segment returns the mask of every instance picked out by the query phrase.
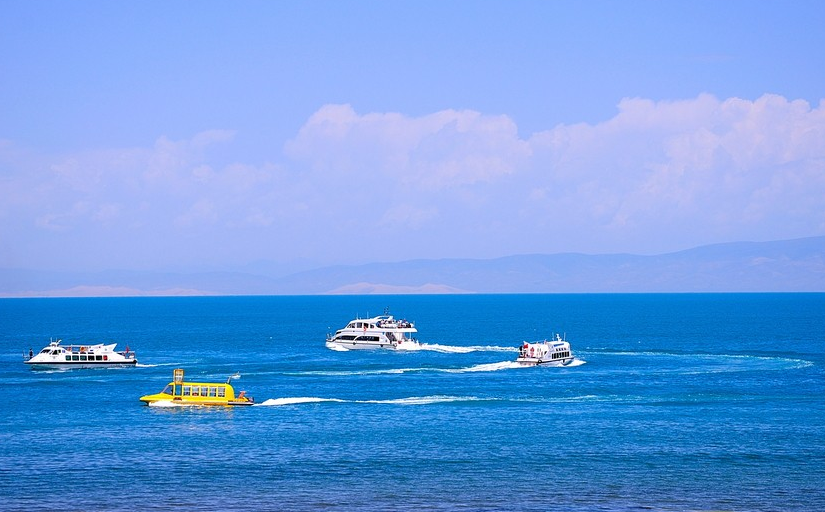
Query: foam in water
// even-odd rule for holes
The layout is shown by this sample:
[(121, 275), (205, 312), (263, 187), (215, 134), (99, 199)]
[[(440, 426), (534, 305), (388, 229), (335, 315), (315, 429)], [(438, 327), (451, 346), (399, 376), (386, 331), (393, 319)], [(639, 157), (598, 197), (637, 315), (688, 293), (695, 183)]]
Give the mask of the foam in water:
[(502, 362), (481, 364), (465, 368), (453, 369), (443, 370), (450, 373), (486, 372), (497, 371), (507, 369), (524, 368), (528, 367), (513, 361), (504, 361)]
[(443, 403), (461, 401), (474, 401), (479, 399), (475, 397), (467, 397), (443, 395), (434, 395), (436, 396), (413, 397), (385, 400), (374, 400), (356, 401), (356, 403), (379, 404), (408, 405), (426, 405), (436, 403)]
[(480, 399), (476, 397), (466, 396), (434, 395), (435, 396), (411, 397), (382, 400), (347, 400), (331, 398), (311, 397), (289, 397), (268, 399), (260, 404), (254, 404), (257, 406), (279, 406), (309, 403), (334, 402), (339, 403), (370, 404), (403, 405), (425, 405), (437, 403), (442, 403), (462, 401), (475, 401)]
[[(456, 368), (437, 368), (429, 367), (407, 368), (397, 368), (366, 370), (326, 370), (295, 372), (286, 374), (303, 375), (336, 376), (371, 375), (398, 374), (422, 372), (466, 373), (473, 372), (489, 372), (509, 369), (526, 368), (533, 366), (520, 364), (515, 361), (501, 361), (503, 362), (488, 363), (480, 364), (468, 367)], [(580, 366), (586, 363), (586, 360), (574, 359), (574, 361), (564, 367), (568, 368)], [(544, 365), (543, 366), (556, 368), (558, 366)]]
[(309, 397), (286, 397), (282, 398), (268, 399), (259, 404), (254, 404), (254, 406), (279, 406), (300, 404), (307, 403), (332, 402), (347, 402), (344, 400), (331, 398)]
[(149, 407), (164, 408), (187, 407), (191, 406), (191, 404), (176, 403), (170, 400), (160, 400), (154, 402), (148, 403)]
[(468, 353), (480, 351), (509, 352), (515, 352), (519, 349), (515, 347), (487, 346), (457, 346), (437, 344), (421, 344), (419, 347), (413, 350), (422, 350), (446, 353)]

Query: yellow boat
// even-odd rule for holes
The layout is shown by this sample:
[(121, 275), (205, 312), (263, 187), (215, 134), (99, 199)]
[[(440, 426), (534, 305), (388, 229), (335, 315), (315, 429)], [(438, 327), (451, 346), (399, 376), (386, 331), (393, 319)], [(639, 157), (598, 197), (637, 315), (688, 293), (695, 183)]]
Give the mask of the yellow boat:
[(148, 405), (152, 404), (163, 405), (189, 405), (220, 406), (253, 405), (255, 400), (243, 391), (236, 395), (234, 389), (229, 383), (232, 377), (228, 379), (226, 383), (188, 382), (184, 381), (184, 369), (174, 369), (173, 380), (159, 393), (142, 396), (140, 400)]

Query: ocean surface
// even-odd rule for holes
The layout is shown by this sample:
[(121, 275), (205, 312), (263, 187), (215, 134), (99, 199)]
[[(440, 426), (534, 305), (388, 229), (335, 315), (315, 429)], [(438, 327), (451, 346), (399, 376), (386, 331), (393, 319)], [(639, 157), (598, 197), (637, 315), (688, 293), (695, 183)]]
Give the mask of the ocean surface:
[[(605, 511), (825, 511), (825, 294), (587, 294), (579, 295), (356, 296), (0, 299), (0, 374), (5, 389), (0, 410), (0, 511), (226, 510)], [(334, 351), (325, 347), (325, 336), (354, 318), (381, 314), (388, 306), (392, 314), (415, 322), (422, 351)], [(258, 406), (237, 408), (176, 408), (143, 406), (138, 397), (159, 391), (171, 380), (173, 368), (184, 368), (190, 380), (222, 380), (239, 371), (235, 387), (255, 397)], [(35, 370), (23, 364), (23, 354), (44, 347), (52, 337), (71, 343), (115, 342), (136, 352), (140, 363), (135, 369)], [(565, 334), (577, 359), (573, 367), (519, 367), (513, 364), (519, 343), (552, 337), (553, 333)]]

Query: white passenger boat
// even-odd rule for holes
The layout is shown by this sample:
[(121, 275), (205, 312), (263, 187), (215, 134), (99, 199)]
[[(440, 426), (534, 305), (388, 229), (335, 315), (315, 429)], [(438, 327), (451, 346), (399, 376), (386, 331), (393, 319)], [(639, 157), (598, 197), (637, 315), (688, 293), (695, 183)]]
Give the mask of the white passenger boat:
[(363, 319), (355, 319), (349, 322), (346, 327), (338, 330), (334, 334), (327, 334), (326, 347), (333, 349), (339, 348), (348, 349), (374, 349), (378, 348), (395, 349), (417, 349), (420, 345), (413, 335), (418, 332), (413, 323), (406, 320), (394, 318), (385, 311), (384, 315)]
[(24, 362), (32, 367), (55, 368), (89, 368), (104, 367), (133, 366), (137, 364), (136, 354), (127, 347), (124, 351), (115, 351), (116, 344), (72, 345), (61, 345), (61, 340), (52, 341), (37, 354), (30, 349), (28, 358)]
[(570, 344), (559, 335), (557, 333), (554, 340), (548, 341), (547, 340), (536, 342), (524, 342), (518, 349), (519, 352), (516, 361), (523, 365), (532, 365), (567, 366), (575, 360), (571, 351)]

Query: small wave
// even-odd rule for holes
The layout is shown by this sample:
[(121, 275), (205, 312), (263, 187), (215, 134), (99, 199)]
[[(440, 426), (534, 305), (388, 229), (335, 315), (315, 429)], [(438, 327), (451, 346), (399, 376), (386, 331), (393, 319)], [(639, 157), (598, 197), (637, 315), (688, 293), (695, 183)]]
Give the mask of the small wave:
[(504, 361), (502, 362), (481, 364), (465, 368), (451, 369), (442, 370), (449, 373), (487, 372), (496, 371), (509, 369), (522, 368), (528, 367), (513, 361)]
[(812, 361), (789, 357), (743, 354), (686, 353), (659, 351), (598, 351), (601, 354), (620, 356), (684, 359), (698, 366), (685, 366), (673, 369), (660, 369), (659, 372), (677, 372), (685, 374), (722, 373), (760, 370), (764, 371), (775, 370), (787, 370), (805, 368), (815, 365)]
[(156, 363), (152, 364), (142, 363), (136, 363), (135, 366), (141, 368), (160, 367), (175, 366), (180, 367), (182, 363)]
[(326, 347), (331, 350), (341, 352), (345, 352), (349, 351), (349, 349), (338, 344), (332, 343), (326, 342), (328, 343), (325, 343)]
[(392, 368), (390, 369), (358, 370), (313, 370), (297, 372), (287, 372), (283, 375), (304, 375), (325, 376), (348, 376), (371, 375), (400, 374), (411, 372), (417, 372), (431, 370), (426, 368)]
[(595, 395), (579, 395), (566, 397), (560, 396), (542, 396), (528, 397), (508, 398), (507, 401), (518, 402), (543, 403), (568, 403), (591, 402), (613, 402), (621, 400), (614, 397), (606, 397)]
[(381, 400), (348, 400), (332, 398), (310, 397), (289, 397), (268, 399), (260, 404), (254, 404), (257, 406), (278, 406), (328, 402), (342, 403), (363, 404), (402, 405), (427, 405), (431, 404), (468, 401), (476, 401), (482, 399), (471, 396), (465, 396), (433, 395), (435, 396), (411, 397)]
[(384, 400), (368, 400), (354, 401), (355, 403), (374, 404), (407, 405), (425, 405), (437, 403), (443, 403), (465, 401), (476, 401), (480, 399), (476, 397), (441, 395), (433, 395), (435, 396), (412, 397)]
[(422, 344), (415, 350), (424, 350), (445, 353), (468, 353), (481, 351), (494, 352), (515, 352), (519, 349), (515, 347), (487, 346), (459, 346), (436, 344)]
[(332, 402), (347, 402), (344, 400), (331, 398), (309, 397), (287, 397), (281, 398), (268, 399), (259, 404), (255, 404), (255, 406), (279, 406), (300, 404), (307, 403)]
[[(451, 373), (486, 372), (522, 368), (529, 368), (534, 366), (521, 364), (515, 361), (504, 361), (502, 362), (481, 364), (465, 368), (441, 370)], [(586, 363), (586, 361), (578, 359), (574, 359), (574, 361), (564, 367), (571, 367), (580, 366)], [(537, 365), (539, 366), (549, 368), (560, 368), (560, 366), (545, 364), (547, 365)]]
[(177, 403), (170, 400), (161, 400), (149, 403), (149, 407), (166, 408), (183, 407), (187, 407), (192, 405), (190, 404)]

